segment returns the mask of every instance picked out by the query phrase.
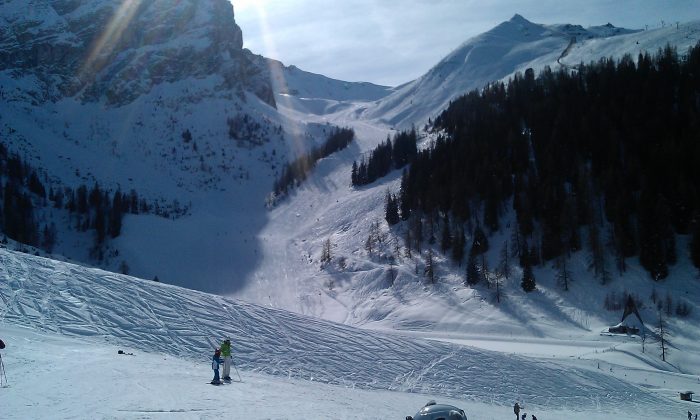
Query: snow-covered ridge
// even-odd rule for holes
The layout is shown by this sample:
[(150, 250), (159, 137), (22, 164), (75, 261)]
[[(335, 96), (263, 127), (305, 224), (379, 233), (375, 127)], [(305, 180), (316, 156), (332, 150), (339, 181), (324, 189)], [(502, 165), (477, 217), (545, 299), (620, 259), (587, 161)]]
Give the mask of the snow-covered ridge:
[(538, 71), (548, 65), (555, 71), (565, 64), (557, 61), (565, 52), (572, 57), (566, 62), (578, 64), (574, 59), (582, 60), (587, 63), (608, 56), (619, 57), (627, 53), (636, 56), (641, 51), (653, 52), (667, 44), (676, 45), (681, 52), (699, 41), (700, 22), (693, 22), (645, 31), (620, 28), (608, 24), (586, 28), (571, 24), (555, 24), (549, 25), (534, 23), (517, 14), (509, 20), (482, 34), (469, 39), (422, 76), (397, 88), (395, 92), (383, 99), (375, 107), (368, 107), (364, 115), (398, 127), (408, 127), (412, 124), (420, 125), (443, 110), (451, 100), (471, 90), (481, 88), (488, 83), (505, 79), (530, 67)]
[[(578, 410), (644, 410), (644, 415), (663, 417), (667, 414), (663, 399), (650, 392), (593, 369), (578, 368), (546, 361), (540, 361), (433, 341), (426, 341), (362, 330), (204, 293), (12, 252), (0, 248), (0, 298), (3, 302), (0, 323), (95, 340), (151, 352), (156, 352), (204, 361), (221, 337), (231, 336), (233, 342), (236, 361), (243, 372), (250, 371), (349, 387), (439, 394), (476, 402), (508, 402), (525, 398), (532, 407), (574, 407)], [(634, 400), (636, 405), (631, 407), (628, 400)], [(543, 378), (535, 381), (522, 378)]]

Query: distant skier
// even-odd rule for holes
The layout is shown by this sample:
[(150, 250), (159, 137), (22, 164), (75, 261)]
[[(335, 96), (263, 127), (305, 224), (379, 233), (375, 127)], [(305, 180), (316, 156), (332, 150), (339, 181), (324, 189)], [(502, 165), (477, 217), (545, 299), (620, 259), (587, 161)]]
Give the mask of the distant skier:
[(532, 420), (537, 420), (537, 417), (534, 415), (532, 415)]
[(514, 413), (516, 416), (516, 420), (519, 420), (520, 407), (518, 402), (516, 402), (514, 406)]
[(223, 381), (231, 381), (230, 373), (230, 369), (232, 360), (231, 351), (231, 346), (230, 339), (226, 338), (221, 346), (221, 354), (223, 358)]
[(692, 414), (689, 410), (687, 413), (688, 417), (688, 420), (691, 420), (692, 418)]
[(527, 418), (527, 414), (525, 413), (523, 413), (522, 418), (522, 420), (526, 420)]
[(5, 344), (0, 338), (0, 350), (5, 348)]
[(214, 371), (214, 377), (212, 381), (211, 380), (211, 384), (215, 385), (219, 385), (222, 383), (219, 376), (219, 368), (220, 364), (222, 361), (220, 356), (221, 352), (220, 349), (217, 348), (212, 358), (212, 368)]

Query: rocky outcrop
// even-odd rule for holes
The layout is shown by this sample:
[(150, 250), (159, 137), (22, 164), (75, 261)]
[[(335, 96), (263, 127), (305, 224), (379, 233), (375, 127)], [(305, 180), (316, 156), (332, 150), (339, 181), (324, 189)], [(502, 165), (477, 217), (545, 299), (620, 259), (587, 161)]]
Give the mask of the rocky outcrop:
[(274, 102), (267, 69), (256, 65), (250, 52), (242, 49), (242, 34), (234, 19), (233, 7), (228, 0), (151, 0), (145, 1), (74, 0), (0, 0), (0, 71), (11, 71), (14, 77), (30, 74), (42, 82), (42, 100), (56, 100), (66, 96), (75, 96), (86, 102), (104, 100), (110, 107), (128, 104), (157, 84), (218, 75), (221, 83), (217, 90), (250, 91), (272, 106)]

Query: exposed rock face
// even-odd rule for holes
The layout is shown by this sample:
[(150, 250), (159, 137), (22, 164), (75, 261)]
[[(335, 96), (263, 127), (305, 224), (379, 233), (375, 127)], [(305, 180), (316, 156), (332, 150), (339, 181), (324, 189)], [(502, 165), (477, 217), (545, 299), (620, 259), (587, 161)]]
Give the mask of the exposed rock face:
[(233, 5), (225, 0), (0, 0), (0, 71), (11, 71), (14, 78), (33, 74), (41, 82), (43, 95), (37, 101), (56, 100), (66, 96), (77, 96), (85, 102), (105, 100), (108, 105), (117, 106), (131, 102), (157, 84), (218, 75), (222, 80), (220, 89), (251, 91), (274, 107), (274, 99), (267, 69), (254, 64), (251, 53), (242, 49), (242, 33), (234, 20)]

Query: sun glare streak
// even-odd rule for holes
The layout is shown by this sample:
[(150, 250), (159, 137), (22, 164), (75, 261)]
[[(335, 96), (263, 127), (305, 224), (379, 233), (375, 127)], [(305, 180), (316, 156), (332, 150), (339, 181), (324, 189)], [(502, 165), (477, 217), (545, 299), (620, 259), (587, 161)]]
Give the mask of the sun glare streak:
[[(277, 48), (270, 28), (265, 6), (260, 2), (248, 3), (250, 7), (254, 7), (262, 35), (262, 39), (265, 50), (265, 55), (269, 57), (278, 57)], [(268, 66), (273, 92), (284, 93), (288, 93), (289, 90), (282, 66), (276, 64), (270, 60)], [(293, 143), (291, 148), (294, 156), (306, 151), (303, 134), (295, 126), (288, 124), (283, 119), (282, 123), (286, 132), (292, 137)], [(290, 109), (293, 109), (292, 98), (287, 95), (276, 95), (275, 98), (276, 103)]]
[(88, 76), (92, 76), (99, 72), (104, 64), (104, 60), (109, 56), (122, 37), (125, 30), (134, 16), (140, 5), (143, 0), (124, 0), (116, 11), (105, 29), (94, 44), (80, 72), (81, 78)]

